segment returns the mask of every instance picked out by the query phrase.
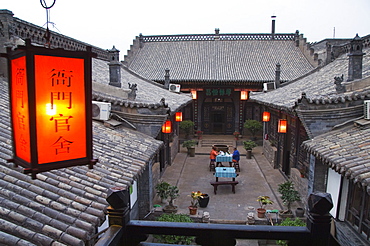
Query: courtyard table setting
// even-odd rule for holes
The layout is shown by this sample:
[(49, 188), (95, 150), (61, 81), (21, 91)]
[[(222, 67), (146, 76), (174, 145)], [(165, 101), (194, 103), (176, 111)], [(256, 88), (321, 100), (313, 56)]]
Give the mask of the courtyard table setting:
[(216, 165), (219, 166), (223, 166), (222, 163), (223, 162), (229, 162), (229, 166), (232, 167), (232, 154), (228, 154), (228, 153), (221, 152), (220, 154), (216, 156)]
[[(214, 194), (217, 194), (217, 189), (219, 185), (231, 185), (232, 187), (232, 192), (235, 193), (235, 187), (239, 182), (234, 179), (238, 176), (234, 167), (217, 167), (216, 166), (214, 175), (216, 179), (216, 181), (214, 182), (210, 182), (210, 183), (214, 188)], [(227, 180), (219, 181), (219, 178), (231, 178), (231, 180)]]

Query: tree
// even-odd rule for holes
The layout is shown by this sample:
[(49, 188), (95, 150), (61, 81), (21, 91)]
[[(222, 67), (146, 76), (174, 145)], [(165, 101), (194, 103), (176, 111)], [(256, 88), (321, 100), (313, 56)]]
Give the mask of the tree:
[(246, 128), (252, 135), (253, 139), (255, 139), (255, 135), (260, 131), (263, 129), (263, 124), (260, 122), (256, 120), (246, 120), (244, 124), (244, 128)]
[(185, 121), (181, 121), (179, 125), (179, 128), (184, 131), (185, 135), (185, 138), (188, 139), (190, 135), (190, 134), (194, 129), (194, 122), (193, 122), (190, 120), (183, 120)]

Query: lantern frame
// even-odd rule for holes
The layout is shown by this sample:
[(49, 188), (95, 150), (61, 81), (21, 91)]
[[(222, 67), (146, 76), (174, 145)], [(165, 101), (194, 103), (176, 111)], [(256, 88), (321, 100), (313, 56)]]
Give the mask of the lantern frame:
[(162, 126), (162, 133), (168, 134), (172, 132), (172, 122), (170, 120), (166, 120), (166, 121)]
[(271, 115), (270, 112), (264, 111), (262, 117), (262, 121), (265, 122), (269, 122), (270, 120)]
[[(30, 173), (33, 179), (36, 179), (36, 173), (73, 166), (88, 165), (91, 169), (98, 160), (93, 160), (92, 139), (92, 59), (94, 55), (91, 51), (91, 47), (87, 47), (87, 51), (69, 51), (61, 49), (50, 49), (31, 45), (31, 41), (27, 38), (25, 46), (20, 46), (15, 50), (7, 49), (9, 77), (9, 90), (12, 133), (13, 157), (8, 161), (25, 168), (23, 173)], [(70, 118), (75, 117), (73, 122), (68, 125), (68, 130), (60, 128), (58, 133), (58, 122), (51, 119), (55, 116), (46, 116), (46, 107), (43, 100), (48, 97), (51, 102), (51, 109), (57, 109), (60, 99), (54, 99), (54, 93), (62, 93), (57, 91), (54, 81), (51, 74), (61, 74), (61, 67), (72, 70), (62, 70), (71, 74), (67, 79), (64, 74), (58, 78), (58, 85), (62, 84), (59, 80), (67, 81), (63, 89), (70, 92), (63, 92), (63, 99), (69, 97), (69, 111), (64, 107), (64, 112), (71, 112)], [(71, 138), (63, 142), (58, 142), (62, 137), (68, 134), (72, 135), (77, 129), (84, 134), (84, 139)], [(24, 113), (24, 126), (19, 127), (19, 118), (13, 117), (21, 112)], [(16, 137), (23, 133), (23, 127), (27, 130), (22, 143)], [(49, 151), (41, 148), (46, 145), (54, 150), (52, 154), (44, 154)], [(59, 148), (65, 143), (70, 144), (68, 150)], [(44, 118), (49, 117), (51, 122), (39, 119), (41, 114)], [(20, 70), (24, 76), (19, 80)], [(44, 125), (55, 125), (46, 129)], [(54, 90), (43, 90), (53, 87)], [(55, 142), (57, 134), (60, 138)], [(57, 63), (50, 63), (50, 61), (57, 61)], [(21, 92), (21, 99), (17, 95)], [(50, 70), (53, 66), (56, 70)], [(53, 148), (50, 144), (56, 144)], [(47, 141), (47, 145), (42, 142)], [(17, 100), (21, 100), (20, 104)], [(59, 114), (56, 118), (63, 114)]]
[(279, 119), (278, 124), (278, 133), (287, 133), (287, 131), (288, 123), (286, 119)]
[(176, 112), (175, 115), (175, 121), (177, 122), (181, 122), (182, 120), (182, 112)]

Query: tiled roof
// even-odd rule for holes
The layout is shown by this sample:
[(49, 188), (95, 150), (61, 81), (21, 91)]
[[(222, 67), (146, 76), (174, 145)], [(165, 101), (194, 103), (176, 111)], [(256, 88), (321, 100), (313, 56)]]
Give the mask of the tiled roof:
[(143, 35), (143, 47), (129, 51), (128, 55), (125, 59), (128, 68), (144, 77), (154, 81), (164, 81), (165, 68), (170, 69), (170, 80), (173, 82), (181, 81), (206, 82), (259, 82), (274, 81), (275, 77), (276, 64), (280, 62), (282, 71), (281, 76), (281, 81), (289, 81), (297, 78), (313, 70), (313, 66), (308, 61), (292, 39), (273, 40), (261, 38), (243, 39), (231, 38), (219, 39), (215, 40), (211, 34), (212, 40), (206, 38), (203, 40), (195, 39), (176, 39), (177, 35), (173, 35), (171, 39), (160, 39), (146, 40)]
[[(190, 94), (178, 93), (171, 92), (165, 89), (157, 83), (147, 80), (124, 67), (121, 68), (121, 82), (122, 88), (129, 89), (128, 84), (137, 84), (137, 96), (135, 100), (131, 100), (119, 98), (96, 91), (93, 92), (93, 96), (94, 100), (105, 101), (117, 105), (121, 105), (127, 107), (142, 107), (153, 108), (162, 107), (161, 99), (164, 98), (167, 105), (173, 112), (184, 106), (192, 101)], [(93, 81), (102, 84), (109, 84), (109, 67), (107, 62), (93, 58)]]
[[(305, 92), (308, 103), (323, 104), (337, 103), (339, 101), (348, 101), (362, 99), (370, 97), (370, 88), (365, 88), (361, 90), (351, 91), (343, 93), (337, 93), (335, 84), (334, 83), (334, 77), (344, 75), (344, 83), (347, 79), (348, 73), (348, 59), (347, 55), (343, 55), (315, 72), (299, 80), (290, 82), (275, 90), (265, 93), (251, 94), (251, 99), (255, 100), (260, 103), (276, 108), (291, 110), (296, 104), (299, 98), (300, 100), (303, 92)], [(363, 58), (363, 78), (370, 77), (370, 48), (364, 49), (364, 53), (366, 53)]]
[(370, 122), (363, 120), (366, 125), (350, 125), (321, 135), (303, 143), (303, 147), (310, 153), (320, 159), (323, 163), (328, 165), (334, 170), (357, 183), (358, 183), (367, 188), (368, 195), (370, 192)]
[(115, 186), (124, 186), (131, 185), (132, 181), (147, 167), (148, 163), (159, 149), (163, 143), (144, 134), (124, 128), (112, 130), (97, 122), (93, 122), (93, 139), (94, 157), (100, 160), (91, 170), (86, 166), (80, 166), (55, 170), (37, 174), (37, 180), (32, 180), (30, 176), (22, 173), (22, 168), (16, 168), (5, 160), (12, 157), (11, 150), (11, 133), (8, 103), (7, 82), (0, 78), (0, 92), (2, 96), (0, 100), (0, 245), (85, 245), (86, 241), (91, 239), (96, 232), (96, 228), (105, 220), (105, 210), (108, 204), (105, 199), (108, 189)]

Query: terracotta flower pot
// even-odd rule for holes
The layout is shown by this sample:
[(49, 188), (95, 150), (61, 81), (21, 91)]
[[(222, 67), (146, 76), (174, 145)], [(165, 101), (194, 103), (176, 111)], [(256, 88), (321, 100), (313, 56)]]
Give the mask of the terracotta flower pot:
[(189, 211), (190, 215), (196, 215), (197, 213), (197, 207), (189, 206), (188, 209), (189, 207)]
[(257, 208), (257, 214), (258, 218), (265, 218), (266, 209), (262, 208)]

